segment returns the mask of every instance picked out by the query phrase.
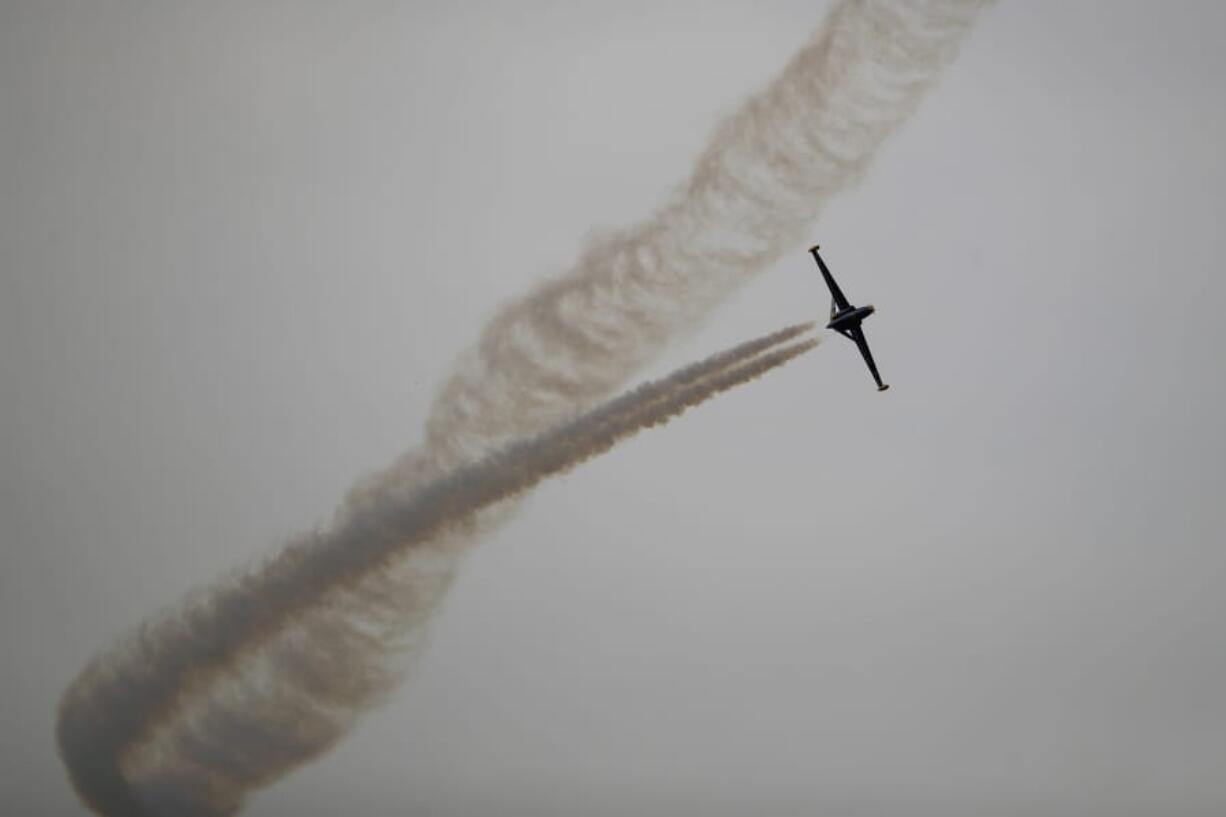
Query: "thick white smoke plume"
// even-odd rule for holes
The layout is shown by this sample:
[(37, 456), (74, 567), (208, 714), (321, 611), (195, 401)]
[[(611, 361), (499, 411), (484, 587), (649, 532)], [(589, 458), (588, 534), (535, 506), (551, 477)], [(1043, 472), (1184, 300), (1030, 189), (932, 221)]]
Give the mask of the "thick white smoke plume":
[[(828, 196), (856, 180), (884, 140), (904, 121), (953, 56), (984, 0), (842, 0), (778, 78), (720, 126), (691, 176), (667, 205), (644, 223), (593, 242), (571, 270), (498, 313), (437, 397), (422, 446), (356, 487), (327, 528), (306, 534), (264, 564), (200, 593), (90, 663), (62, 699), (57, 737), (73, 783), (87, 805), (106, 815), (223, 814), (237, 810), (245, 794), (326, 750), (392, 687), (476, 530), (501, 518), (497, 507), (475, 515), (471, 511), (515, 494), (484, 483), (528, 468), (535, 437), (607, 397), (675, 335), (686, 330), (749, 277), (801, 242)], [(666, 412), (778, 356), (803, 352), (803, 346), (772, 352), (679, 383), (633, 407), (617, 402), (584, 432), (596, 452), (596, 433), (653, 421), (645, 406)], [(439, 486), (453, 484), (459, 474), (484, 486), (487, 502), (467, 505)], [(341, 531), (348, 546), (333, 546)], [(566, 451), (582, 460), (582, 446)]]

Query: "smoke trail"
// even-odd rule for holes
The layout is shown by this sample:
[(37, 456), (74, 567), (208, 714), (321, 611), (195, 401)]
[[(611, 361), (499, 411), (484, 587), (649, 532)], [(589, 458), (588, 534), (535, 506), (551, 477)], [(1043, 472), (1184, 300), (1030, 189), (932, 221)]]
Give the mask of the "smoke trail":
[[(188, 620), (166, 619), (144, 634), (139, 672), (108, 679), (87, 671), (64, 698), (61, 741), (96, 764), (98, 750), (119, 748), (97, 745), (98, 736), (110, 733), (119, 741), (135, 739), (184, 714), (177, 710), (196, 693), (224, 676), (308, 605), (327, 604), (327, 598), (385, 566), (403, 550), (414, 548), (469, 520), (476, 511), (525, 491), (551, 475), (569, 470), (644, 428), (657, 425), (729, 388), (745, 383), (811, 349), (818, 341), (813, 339), (769, 351), (812, 329), (812, 324), (800, 324), (754, 340), (647, 384), (538, 436), (512, 444), (423, 487), (411, 500), (373, 510), (355, 528), (352, 524), (289, 546), (285, 553), (243, 581), (224, 586)], [(217, 814), (234, 810), (242, 791), (258, 780), (282, 774), (287, 756), (295, 764), (331, 745), (316, 729), (270, 740), (265, 728), (275, 733), (284, 726), (279, 717), (285, 690), (280, 689), (277, 699), (259, 707), (254, 700), (245, 701), (242, 741), (231, 728), (216, 729), (216, 718), (192, 719), (191, 752), (163, 740), (156, 752), (157, 766), (147, 780), (137, 780), (143, 795), (159, 812)], [(342, 670), (327, 678), (312, 674), (306, 694), (320, 710), (354, 693), (344, 660), (344, 643), (334, 643), (326, 632), (310, 634), (317, 662)], [(214, 758), (206, 780), (192, 757), (207, 743)], [(93, 741), (85, 743), (66, 731), (80, 726), (79, 713), (93, 715), (86, 723)], [(110, 692), (105, 707), (97, 697), (100, 691)], [(102, 718), (123, 718), (106, 728)]]
[[(473, 533), (503, 517), (505, 505), (467, 516), (365, 573), (353, 571), (345, 582), (281, 578), (346, 574), (352, 554), (320, 546), (332, 531), (347, 530), (362, 554), (395, 536), (386, 508), (409, 508), (426, 488), (516, 439), (529, 438), (609, 396), (670, 339), (685, 331), (749, 277), (798, 244), (828, 197), (856, 180), (884, 140), (903, 122), (951, 59), (984, 0), (839, 0), (814, 38), (793, 58), (778, 78), (720, 126), (689, 179), (662, 209), (640, 225), (593, 240), (571, 271), (497, 313), (440, 393), (428, 421), (424, 445), (354, 488), (328, 528), (306, 534), (262, 568), (238, 574), (213, 591), (190, 598), (176, 611), (92, 662), (64, 695), (57, 732), (75, 789), (90, 806), (103, 814), (215, 814), (235, 810), (244, 794), (325, 750), (391, 687), (421, 639), (422, 625), (441, 598)], [(232, 654), (221, 648), (203, 649), (191, 638), (224, 621), (244, 632), (268, 633), (263, 645), (231, 665)], [(313, 599), (288, 619), (280, 613), (292, 599)], [(138, 781), (140, 801), (128, 781)]]

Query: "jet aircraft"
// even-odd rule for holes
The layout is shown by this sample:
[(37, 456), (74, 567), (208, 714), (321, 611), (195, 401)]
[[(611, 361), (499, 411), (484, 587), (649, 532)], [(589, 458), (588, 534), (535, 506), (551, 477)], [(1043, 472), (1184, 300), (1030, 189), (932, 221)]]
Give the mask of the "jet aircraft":
[(819, 253), (820, 245), (814, 245), (810, 250), (831, 293), (832, 301), (829, 321), (826, 326), (853, 341), (857, 346), (880, 391), (885, 391), (890, 387), (882, 382), (861, 326), (863, 320), (875, 313), (875, 307), (871, 304), (859, 307), (850, 304), (834, 279)]

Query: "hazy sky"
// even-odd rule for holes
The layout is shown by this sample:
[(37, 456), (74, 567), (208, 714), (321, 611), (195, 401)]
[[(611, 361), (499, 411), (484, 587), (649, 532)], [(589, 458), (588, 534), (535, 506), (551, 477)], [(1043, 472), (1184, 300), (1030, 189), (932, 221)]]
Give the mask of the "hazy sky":
[[(333, 753), (252, 800), (249, 815), (837, 814), (842, 815), (1213, 815), (1226, 813), (1226, 505), (1226, 383), (1222, 376), (1226, 186), (1226, 6), (1217, 3), (1013, 2), (991, 9), (944, 80), (855, 191), (836, 200), (812, 233), (851, 298), (878, 306), (867, 329), (890, 392), (878, 395), (852, 346), (836, 338), (805, 359), (544, 487), (468, 560), (410, 680)], [(590, 230), (641, 219), (682, 179), (719, 117), (773, 76), (822, 18), (825, 3), (641, 3), (174, 3), (0, 0), (0, 514), (5, 812), (80, 814), (54, 750), (54, 704), (86, 658), (186, 591), (329, 515), (351, 482), (415, 443), (435, 388), (499, 302), (571, 263)], [(654, 371), (828, 309), (826, 294), (803, 249), (751, 284)]]

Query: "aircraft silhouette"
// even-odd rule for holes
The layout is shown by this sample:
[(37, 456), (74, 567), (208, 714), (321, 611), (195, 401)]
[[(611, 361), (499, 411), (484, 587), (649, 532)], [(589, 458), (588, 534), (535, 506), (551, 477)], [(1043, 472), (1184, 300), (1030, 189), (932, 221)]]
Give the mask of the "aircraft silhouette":
[(880, 391), (885, 391), (890, 387), (882, 382), (861, 325), (864, 320), (875, 312), (875, 307), (871, 304), (859, 307), (850, 304), (834, 279), (819, 253), (820, 245), (814, 245), (809, 250), (813, 256), (830, 291), (832, 299), (830, 318), (827, 327), (855, 342)]

